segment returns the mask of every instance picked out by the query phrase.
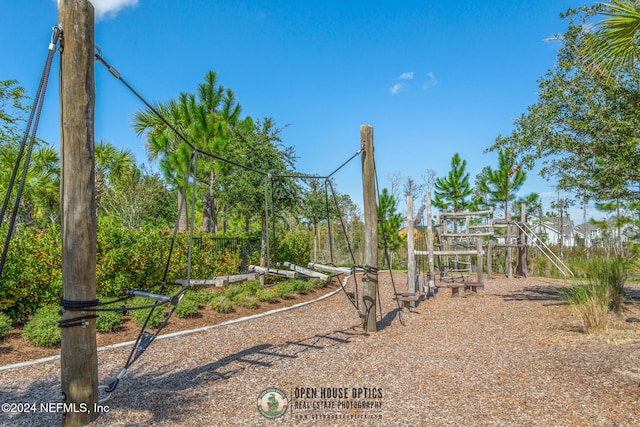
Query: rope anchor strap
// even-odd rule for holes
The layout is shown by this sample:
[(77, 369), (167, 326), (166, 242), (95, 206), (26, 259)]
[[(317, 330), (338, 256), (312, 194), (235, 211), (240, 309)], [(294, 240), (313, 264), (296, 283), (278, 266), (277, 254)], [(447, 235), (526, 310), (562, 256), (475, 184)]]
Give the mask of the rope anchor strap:
[[(94, 311), (95, 307), (99, 304), (99, 300), (79, 301), (73, 301), (60, 298), (59, 304), (61, 308), (58, 315), (62, 316), (65, 311), (74, 312)], [(58, 328), (68, 328), (77, 326), (86, 327), (89, 323), (89, 319), (94, 319), (98, 317), (96, 314), (88, 314), (86, 315), (78, 316), (66, 319), (62, 319), (58, 321)]]

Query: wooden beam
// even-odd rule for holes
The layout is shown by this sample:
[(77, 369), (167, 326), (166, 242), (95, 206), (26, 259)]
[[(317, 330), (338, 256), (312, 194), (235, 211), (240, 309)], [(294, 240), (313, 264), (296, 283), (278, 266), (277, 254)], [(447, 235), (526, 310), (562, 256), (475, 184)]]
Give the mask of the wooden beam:
[(280, 276), (290, 278), (298, 278), (298, 273), (294, 271), (288, 270), (283, 270), (263, 267), (251, 265), (248, 268), (248, 270), (263, 274), (268, 274)]
[(249, 280), (256, 280), (259, 278), (259, 274), (255, 272), (242, 274), (222, 276), (218, 276), (206, 279), (191, 279), (189, 282), (185, 279), (180, 279), (175, 281), (175, 283), (184, 286), (188, 284), (192, 286), (202, 286), (219, 287), (226, 286), (230, 284), (243, 282)]
[(441, 212), (440, 217), (444, 219), (461, 218), (471, 217), (476, 216), (482, 216), (491, 215), (493, 211), (491, 210), (481, 211), (471, 212), (467, 211), (463, 212)]
[(288, 262), (283, 262), (283, 266), (300, 274), (308, 277), (317, 278), (322, 280), (326, 282), (329, 280), (329, 276), (325, 274), (314, 271)]
[[(61, 186), (62, 264), (63, 298), (69, 301), (90, 301), (96, 299), (96, 226), (97, 222), (94, 169), (94, 121), (95, 99), (94, 68), (94, 8), (88, 0), (58, 0), (58, 21), (63, 33), (61, 44), (60, 99), (61, 121)], [(62, 421), (63, 426), (79, 426), (88, 424), (99, 416), (93, 409), (98, 400), (98, 373), (95, 319), (89, 319), (84, 326), (75, 326), (61, 329), (61, 383), (64, 402), (69, 407), (81, 408), (86, 405), (91, 411), (75, 411), (64, 413)], [(63, 320), (90, 314), (82, 311), (64, 311)]]
[[(476, 255), (478, 254), (477, 250), (462, 250), (458, 251), (452, 250), (434, 250), (433, 253), (434, 256), (457, 256), (455, 255), (461, 256)], [(415, 251), (415, 255), (427, 256), (429, 255), (429, 251)]]
[(373, 136), (373, 128), (369, 125), (360, 125), (360, 137), (362, 152), (362, 173), (364, 206), (365, 250), (364, 258), (365, 270), (363, 281), (363, 302), (364, 312), (363, 326), (366, 332), (377, 332), (377, 315), (376, 315), (378, 279), (377, 269), (378, 265), (378, 226), (375, 178), (375, 170)]
[[(352, 269), (345, 267), (338, 267), (325, 265), (317, 263), (308, 263), (307, 266), (308, 269), (318, 270), (330, 273), (337, 274), (352, 274)], [(356, 269), (357, 271), (361, 271), (361, 269)]]

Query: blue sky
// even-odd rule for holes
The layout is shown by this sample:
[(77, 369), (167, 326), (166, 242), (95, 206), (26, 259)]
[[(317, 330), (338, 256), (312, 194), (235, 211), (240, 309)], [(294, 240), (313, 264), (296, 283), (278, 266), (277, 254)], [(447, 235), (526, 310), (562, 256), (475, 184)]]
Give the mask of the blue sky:
[[(374, 127), (375, 156), (381, 188), (389, 185), (388, 177), (395, 172), (419, 181), (428, 168), (443, 176), (448, 172), (452, 155), (457, 152), (467, 161), (472, 180), (484, 165), (497, 166), (497, 154), (482, 154), (499, 134), (510, 134), (516, 117), (537, 100), (537, 80), (554, 65), (559, 42), (546, 40), (565, 31), (567, 24), (558, 13), (585, 4), (579, 0), (473, 0), (388, 1), (226, 0), (103, 0), (94, 2), (100, 14), (95, 26), (95, 39), (104, 56), (143, 97), (155, 102), (177, 98), (180, 92), (194, 92), (208, 70), (216, 70), (220, 83), (234, 91), (245, 115), (257, 118), (272, 117), (283, 129), (283, 143), (296, 148), (299, 172), (327, 174), (359, 149), (359, 125), (368, 123)], [(51, 32), (58, 19), (56, 0), (5, 0), (0, 22), (4, 34), (0, 49), (0, 80), (17, 79), (33, 96), (43, 67)], [(102, 139), (132, 151), (139, 163), (147, 163), (143, 140), (130, 132), (132, 114), (143, 106), (101, 66), (96, 63), (96, 141)], [(56, 146), (59, 140), (57, 71), (55, 66), (38, 135)], [(354, 161), (336, 176), (338, 191), (350, 194), (355, 202), (361, 204), (360, 162)], [(555, 197), (554, 186), (531, 172), (520, 193), (539, 192), (547, 208)], [(571, 216), (580, 223), (583, 213), (575, 207)]]

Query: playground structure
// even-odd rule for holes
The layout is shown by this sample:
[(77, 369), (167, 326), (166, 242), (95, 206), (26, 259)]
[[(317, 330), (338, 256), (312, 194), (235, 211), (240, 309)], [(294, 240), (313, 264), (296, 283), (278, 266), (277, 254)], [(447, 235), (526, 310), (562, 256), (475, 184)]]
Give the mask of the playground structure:
[[(430, 192), (426, 192), (426, 223), (420, 232), (416, 232), (416, 225), (422, 222), (422, 218), (413, 219), (413, 203), (412, 196), (407, 196), (407, 212), (408, 286), (407, 292), (396, 293), (396, 298), (407, 306), (413, 306), (425, 296), (434, 295), (436, 288), (450, 288), (454, 297), (460, 295), (460, 288), (475, 294), (484, 288), (486, 271), (486, 280), (493, 280), (493, 259), (496, 250), (505, 250), (505, 276), (514, 279), (513, 266), (513, 251), (516, 251), (515, 277), (528, 277), (527, 250), (530, 246), (536, 247), (558, 270), (563, 275), (565, 282), (573, 274), (560, 258), (536, 235), (527, 223), (525, 203), (521, 204), (521, 215), (516, 221), (506, 212), (505, 218), (495, 218), (493, 208), (484, 211), (440, 212), (433, 219)], [(417, 234), (419, 243), (417, 250), (415, 239)], [(502, 228), (502, 233), (495, 232)]]
[[(250, 273), (199, 279), (191, 279), (191, 258), (193, 239), (196, 179), (198, 156), (210, 157), (262, 175), (265, 183), (265, 216), (269, 218), (268, 188), (279, 175), (233, 162), (196, 147), (148, 102), (102, 57), (102, 53), (94, 44), (94, 8), (88, 0), (58, 0), (59, 27), (54, 27), (44, 72), (36, 100), (37, 111), (29, 146), (26, 141), (32, 122), (30, 117), (14, 172), (24, 159), (23, 174), (14, 205), (18, 206), (36, 130), (52, 57), (58, 50), (61, 54), (60, 81), (60, 99), (65, 101), (61, 114), (61, 143), (62, 269), (63, 295), (60, 301), (61, 309), (61, 378), (62, 398), (66, 407), (91, 407), (109, 398), (130, 366), (141, 357), (154, 341), (190, 288), (196, 286), (222, 286), (272, 274), (289, 277), (301, 276), (323, 278), (346, 276), (341, 283), (343, 291), (348, 278), (362, 275), (362, 299), (359, 306), (357, 284), (354, 298), (345, 292), (358, 312), (365, 332), (377, 332), (378, 275), (378, 231), (376, 178), (373, 144), (373, 128), (369, 125), (360, 126), (359, 150), (327, 176), (295, 174), (289, 178), (322, 179), (330, 187), (330, 177), (359, 155), (362, 160), (362, 170), (365, 232), (364, 263), (359, 267), (341, 269), (331, 276), (289, 263), (287, 271), (270, 267), (268, 226), (264, 246), (267, 250), (264, 266), (251, 266)], [(176, 224), (162, 280), (142, 290), (132, 289), (127, 296), (111, 301), (98, 301), (96, 290), (96, 214), (94, 148), (94, 108), (95, 98), (94, 65), (96, 61), (101, 64), (167, 126), (191, 151), (184, 187), (184, 194), (193, 185), (190, 215), (188, 266), (185, 279), (168, 281), (167, 276), (178, 228)], [(95, 321), (99, 311), (125, 311), (133, 309), (151, 309), (125, 364), (110, 383), (99, 386)], [(64, 412), (63, 425), (86, 425), (97, 417), (97, 412)], [(154, 309), (170, 308), (155, 332), (147, 331), (147, 323)], [(133, 297), (150, 299), (149, 305), (135, 308), (108, 305), (119, 304)], [(16, 217), (13, 212), (2, 255), (6, 254)], [(331, 270), (332, 266), (312, 265), (316, 269)], [(108, 394), (106, 398), (99, 399), (99, 390)], [(26, 159), (21, 158), (26, 147)], [(12, 194), (9, 190), (5, 204)], [(12, 185), (17, 174), (13, 172)], [(1, 276), (4, 259), (0, 265)], [(188, 208), (181, 204), (180, 210)]]

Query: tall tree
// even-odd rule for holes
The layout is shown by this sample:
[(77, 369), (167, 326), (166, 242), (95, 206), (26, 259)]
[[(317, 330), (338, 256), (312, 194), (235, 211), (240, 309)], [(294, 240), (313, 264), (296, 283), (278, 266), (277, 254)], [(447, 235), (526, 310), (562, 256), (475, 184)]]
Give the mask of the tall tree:
[[(403, 216), (397, 211), (397, 203), (394, 197), (390, 193), (388, 189), (383, 188), (378, 200), (378, 232), (379, 238), (378, 247), (382, 249), (386, 247), (391, 253), (397, 252), (403, 241), (402, 237), (398, 233), (400, 230), (403, 220)], [(392, 268), (391, 264), (389, 267)]]
[(562, 38), (563, 45), (558, 54), (558, 66), (546, 73), (539, 83), (539, 100), (514, 122), (514, 131), (507, 137), (499, 136), (490, 150), (511, 149), (518, 161), (530, 169), (536, 161), (542, 160), (541, 175), (547, 178), (556, 178), (559, 189), (579, 193), (582, 198), (605, 198), (613, 189), (624, 188), (624, 197), (637, 198), (640, 179), (637, 166), (640, 162), (640, 122), (636, 119), (640, 113), (640, 71), (633, 67), (619, 67), (612, 73), (600, 73), (584, 60), (581, 50), (586, 36), (584, 23), (587, 17), (570, 14), (570, 27)]
[[(133, 130), (140, 136), (144, 135), (147, 141), (146, 147), (150, 160), (159, 160), (159, 168), (168, 184), (175, 188), (177, 196), (178, 228), (182, 232), (188, 229), (187, 210), (187, 198), (183, 188), (187, 175), (189, 162), (192, 151), (185, 142), (181, 140), (175, 132), (149, 108), (135, 112), (133, 119)], [(183, 111), (177, 101), (171, 100), (166, 103), (159, 103), (153, 108), (179, 131), (186, 133), (188, 125), (184, 119)]]
[(462, 211), (466, 209), (470, 209), (474, 207), (474, 201), (469, 197), (473, 195), (473, 190), (469, 182), (469, 174), (466, 170), (466, 160), (462, 160), (459, 154), (455, 153), (451, 160), (451, 168), (446, 177), (436, 179), (435, 184), (434, 205), (440, 209), (456, 212)]
[(515, 161), (515, 157), (507, 150), (501, 150), (499, 153), (498, 168), (494, 170), (490, 166), (483, 169), (478, 181), (478, 186), (481, 193), (487, 195), (487, 200), (490, 205), (499, 206), (503, 209), (506, 215), (510, 201), (515, 200), (517, 191), (523, 184), (526, 178), (526, 174)]

